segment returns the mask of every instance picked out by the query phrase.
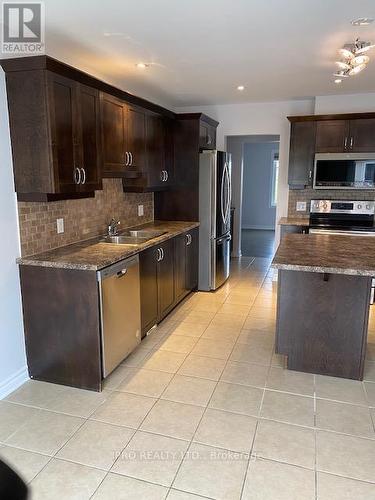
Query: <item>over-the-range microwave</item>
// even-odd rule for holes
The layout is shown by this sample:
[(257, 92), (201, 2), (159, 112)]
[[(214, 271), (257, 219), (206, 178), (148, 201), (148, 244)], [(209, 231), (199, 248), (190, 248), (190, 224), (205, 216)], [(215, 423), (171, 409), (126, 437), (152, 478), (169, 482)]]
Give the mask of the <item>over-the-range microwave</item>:
[(334, 189), (375, 190), (375, 152), (373, 153), (315, 153), (313, 184), (313, 189)]

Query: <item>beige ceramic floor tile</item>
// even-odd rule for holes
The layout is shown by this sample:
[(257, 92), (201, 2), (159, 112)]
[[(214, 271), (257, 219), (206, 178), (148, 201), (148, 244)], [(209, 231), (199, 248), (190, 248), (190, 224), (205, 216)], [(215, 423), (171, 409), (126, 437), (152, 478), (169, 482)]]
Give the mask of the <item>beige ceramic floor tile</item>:
[(206, 329), (206, 325), (199, 325), (201, 324), (192, 325), (189, 323), (180, 323), (174, 328), (170, 332), (173, 337), (173, 335), (180, 336), (186, 336), (190, 337), (197, 338), (201, 337), (203, 333)]
[(243, 317), (243, 316), (247, 316), (250, 310), (250, 306), (248, 305), (243, 305), (227, 303), (224, 303), (218, 311), (221, 314), (226, 314), (237, 315)]
[(13, 468), (21, 477), (27, 484), (40, 472), (50, 459), (50, 457), (20, 449), (4, 446), (0, 448), (0, 458)]
[(260, 387), (261, 388), (265, 387), (269, 369), (268, 366), (249, 363), (243, 363), (231, 361), (228, 361), (220, 380), (226, 382), (250, 386)]
[(313, 469), (315, 465), (315, 440), (314, 431), (311, 429), (277, 422), (262, 420), (258, 424), (253, 451), (254, 456), (274, 460), (308, 468)]
[(182, 375), (205, 378), (212, 380), (219, 380), (221, 374), (224, 368), (225, 364), (225, 360), (211, 358), (199, 356), (189, 355), (185, 360), (179, 370), (178, 374)]
[(260, 415), (265, 418), (282, 421), (288, 423), (313, 427), (314, 425), (314, 400), (313, 398), (294, 395), (291, 394), (266, 390), (263, 401)]
[(112, 471), (121, 474), (169, 487), (173, 480), (185, 453), (188, 447), (189, 442), (154, 434), (138, 431), (134, 436), (126, 448), (113, 466)]
[(46, 409), (50, 405), (57, 401), (60, 396), (65, 392), (66, 388), (65, 386), (32, 380), (29, 380), (14, 392), (9, 395), (5, 400)]
[(57, 457), (85, 465), (95, 467), (106, 470), (109, 470), (128, 442), (134, 433), (133, 430), (100, 422), (92, 421), (87, 421), (62, 449), (58, 452)]
[(234, 342), (237, 338), (240, 332), (240, 326), (226, 325), (214, 324), (210, 324), (204, 332), (201, 338), (204, 338), (217, 341), (227, 341)]
[(96, 420), (115, 425), (118, 425), (133, 428), (137, 428), (141, 423), (156, 401), (156, 399), (133, 394), (118, 392), (114, 392), (100, 408), (92, 415), (91, 419)]
[(251, 458), (243, 493), (242, 500), (315, 500), (315, 482), (314, 471), (290, 465), (262, 459), (255, 459)]
[(164, 487), (117, 474), (110, 473), (104, 480), (92, 498), (94, 500), (161, 500), (165, 499), (168, 492), (168, 489)]
[(354, 435), (371, 438), (375, 438), (374, 429), (369, 409), (365, 407), (357, 406), (346, 403), (339, 403), (327, 400), (317, 399), (316, 404), (317, 411), (316, 424), (318, 428)]
[(364, 385), (367, 398), (368, 401), (371, 406), (375, 406), (375, 383), (367, 382), (363, 384)]
[(124, 381), (117, 387), (117, 391), (127, 392), (140, 395), (152, 397), (159, 397), (172, 379), (173, 375), (169, 373), (142, 369), (133, 369), (132, 373), (128, 375)]
[(275, 390), (310, 396), (314, 396), (314, 375), (290, 370), (275, 367), (271, 367), (267, 383), (267, 388)]
[(240, 496), (242, 485), (246, 470), (247, 464), (247, 456), (245, 456), (217, 448), (196, 444), (192, 444), (173, 484), (174, 487), (196, 494), (218, 499), (238, 499)]
[(321, 471), (345, 476), (350, 478), (367, 481), (374, 481), (375, 445), (375, 440), (370, 440), (362, 438), (322, 431), (317, 431), (317, 469)]
[(176, 438), (190, 440), (194, 433), (204, 412), (203, 408), (194, 405), (190, 405), (169, 401), (159, 400), (144, 420), (140, 428), (142, 430), (156, 433)]
[(131, 377), (135, 372), (136, 368), (134, 368), (122, 365), (120, 365), (104, 380), (103, 385), (104, 390), (114, 390), (125, 380)]
[(191, 352), (195, 345), (197, 341), (197, 339), (188, 336), (184, 336), (180, 335), (181, 336), (172, 335), (163, 340), (160, 345), (158, 349), (164, 351), (169, 351), (173, 352), (186, 354)]
[(167, 500), (200, 500), (204, 498), (200, 496), (185, 492), (174, 489), (171, 489), (167, 498)]
[(39, 500), (63, 499), (76, 500), (88, 500), (95, 491), (103, 479), (106, 473), (100, 470), (69, 462), (53, 459), (31, 483), (32, 493), (32, 499)]
[(216, 340), (212, 340), (205, 338), (200, 338), (191, 353), (198, 356), (206, 356), (214, 358), (223, 359), (227, 359), (229, 356), (234, 346), (234, 342), (228, 342)]
[(155, 351), (149, 356), (147, 360), (143, 363), (142, 368), (153, 370), (161, 371), (171, 373), (175, 373), (179, 368), (185, 359), (186, 354), (172, 352), (162, 351)]
[(318, 500), (369, 500), (375, 498), (375, 484), (371, 484), (333, 475), (322, 473), (318, 473), (317, 478), (317, 482)]
[(38, 414), (39, 410), (25, 406), (20, 405), (6, 402), (7, 401), (0, 401), (0, 441), (4, 441), (8, 438), (23, 425), (27, 422), (33, 417)]
[(375, 382), (375, 362), (373, 361), (367, 361), (365, 365), (364, 376), (364, 380), (367, 381)]
[(110, 393), (105, 391), (99, 392), (85, 390), (69, 387), (65, 387), (65, 391), (54, 401), (46, 405), (46, 409), (71, 415), (85, 418), (89, 417), (106, 399)]
[(31, 451), (43, 453), (51, 455), (57, 452), (61, 446), (65, 444), (68, 440), (78, 429), (85, 422), (81, 418), (64, 415), (43, 410), (39, 410), (37, 414), (32, 417), (20, 428), (12, 436), (6, 440), (6, 444), (12, 445), (18, 447)]
[(192, 377), (181, 376), (177, 374), (173, 379), (160, 398), (172, 401), (202, 406), (206, 406), (214, 390), (216, 383), (214, 381)]
[(143, 348), (141, 344), (137, 349), (132, 352), (122, 363), (122, 365), (130, 367), (142, 367), (146, 360), (150, 355), (150, 350), (146, 348)]
[(205, 413), (201, 421), (194, 437), (194, 441), (203, 444), (240, 452), (249, 453), (252, 445), (257, 419), (244, 415), (235, 414), (230, 412), (212, 409), (208, 409)]
[(251, 345), (240, 343), (237, 342), (233, 350), (229, 360), (233, 361), (255, 363), (267, 365), (271, 364), (271, 360), (273, 353), (273, 346), (267, 345), (259, 345), (255, 344)]
[(358, 381), (340, 378), (317, 375), (316, 378), (316, 397), (340, 401), (366, 405), (366, 399), (362, 383)]
[(209, 407), (243, 414), (251, 416), (258, 416), (263, 393), (263, 390), (257, 388), (234, 384), (219, 382), (216, 388), (209, 404)]

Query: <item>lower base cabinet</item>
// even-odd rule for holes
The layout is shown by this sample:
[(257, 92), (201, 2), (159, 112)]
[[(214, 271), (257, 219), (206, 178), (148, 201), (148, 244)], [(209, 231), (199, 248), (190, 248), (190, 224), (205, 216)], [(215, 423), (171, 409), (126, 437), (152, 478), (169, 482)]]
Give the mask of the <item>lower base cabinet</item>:
[(187, 232), (140, 253), (140, 277), (141, 299), (141, 319), (142, 337), (157, 323), (161, 321), (187, 294), (197, 287), (198, 283), (198, 244), (199, 232), (197, 228)]

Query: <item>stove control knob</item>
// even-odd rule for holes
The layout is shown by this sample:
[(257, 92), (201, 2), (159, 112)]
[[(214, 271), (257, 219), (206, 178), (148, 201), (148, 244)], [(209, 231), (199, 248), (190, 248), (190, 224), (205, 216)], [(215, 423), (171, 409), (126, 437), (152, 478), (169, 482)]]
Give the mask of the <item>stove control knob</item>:
[(323, 209), (327, 209), (328, 207), (328, 206), (325, 202), (323, 205)]
[(371, 208), (369, 204), (367, 204), (366, 207), (367, 210), (370, 210)]
[(358, 204), (357, 207), (358, 209), (362, 209), (362, 205), (360, 204)]

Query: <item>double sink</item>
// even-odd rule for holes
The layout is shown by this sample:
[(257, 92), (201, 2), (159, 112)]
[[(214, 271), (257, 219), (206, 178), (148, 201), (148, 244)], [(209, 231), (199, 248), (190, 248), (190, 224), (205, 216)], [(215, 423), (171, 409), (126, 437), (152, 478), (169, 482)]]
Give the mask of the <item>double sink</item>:
[(101, 242), (103, 243), (121, 245), (128, 245), (135, 246), (146, 242), (152, 239), (160, 236), (167, 233), (167, 231), (156, 230), (148, 229), (144, 229), (140, 230), (127, 230), (123, 231), (119, 234), (114, 236), (106, 236)]

